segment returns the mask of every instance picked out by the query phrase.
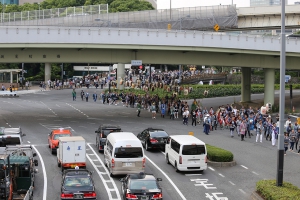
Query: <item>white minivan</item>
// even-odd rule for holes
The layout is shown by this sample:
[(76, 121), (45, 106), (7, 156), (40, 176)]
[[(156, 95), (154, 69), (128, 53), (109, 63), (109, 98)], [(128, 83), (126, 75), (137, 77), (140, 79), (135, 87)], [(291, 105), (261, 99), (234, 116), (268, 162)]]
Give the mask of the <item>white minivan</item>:
[(170, 164), (170, 163), (176, 168), (176, 172), (181, 171), (202, 171), (207, 169), (207, 152), (205, 143), (197, 138), (193, 136), (189, 135), (176, 135), (172, 136), (169, 136), (166, 146), (165, 151), (165, 158), (167, 163)]
[(144, 153), (142, 145), (140, 141), (133, 133), (129, 132), (113, 132), (108, 135), (106, 140), (106, 144), (104, 147), (104, 160), (105, 164), (108, 168), (111, 176), (114, 175), (144, 172), (145, 168), (145, 161)]

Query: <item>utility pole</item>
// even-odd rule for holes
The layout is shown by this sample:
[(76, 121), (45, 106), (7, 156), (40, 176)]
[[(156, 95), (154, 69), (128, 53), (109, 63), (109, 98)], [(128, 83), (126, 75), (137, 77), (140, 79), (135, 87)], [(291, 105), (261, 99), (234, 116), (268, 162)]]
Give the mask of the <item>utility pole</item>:
[(280, 61), (280, 94), (279, 121), (279, 127), (278, 144), (277, 165), (276, 185), (278, 186), (282, 186), (283, 184), (283, 176), (284, 154), (284, 123), (285, 101), (285, 83), (286, 53), (286, 47), (285, 26), (285, 0), (281, 0), (281, 40)]
[(24, 63), (22, 63), (22, 80), (21, 78), (22, 82), (21, 80), (22, 87), (22, 91), (23, 90), (24, 80)]
[(63, 62), (61, 65), (61, 82), (63, 85)]

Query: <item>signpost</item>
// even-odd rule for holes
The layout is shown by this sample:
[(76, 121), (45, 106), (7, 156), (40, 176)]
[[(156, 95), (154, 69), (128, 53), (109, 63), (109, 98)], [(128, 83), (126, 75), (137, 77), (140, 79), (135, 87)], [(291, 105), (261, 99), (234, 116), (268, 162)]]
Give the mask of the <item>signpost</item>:
[(218, 32), (218, 31), (220, 28), (218, 24), (214, 24), (216, 25), (213, 27), (216, 32)]
[(142, 60), (131, 60), (131, 65), (134, 66), (141, 66), (142, 64)]

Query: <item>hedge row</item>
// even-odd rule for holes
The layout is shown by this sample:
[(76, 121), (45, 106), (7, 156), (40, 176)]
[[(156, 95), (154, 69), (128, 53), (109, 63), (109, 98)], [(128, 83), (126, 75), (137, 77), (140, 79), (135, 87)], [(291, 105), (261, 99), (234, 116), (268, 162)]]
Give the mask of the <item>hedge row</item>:
[(208, 160), (216, 162), (229, 162), (233, 161), (233, 154), (229, 151), (213, 146), (206, 144), (207, 150), (207, 154)]
[(269, 200), (300, 200), (300, 189), (290, 183), (284, 182), (282, 187), (277, 187), (276, 185), (276, 181), (274, 180), (261, 180), (256, 183), (256, 190), (264, 199)]

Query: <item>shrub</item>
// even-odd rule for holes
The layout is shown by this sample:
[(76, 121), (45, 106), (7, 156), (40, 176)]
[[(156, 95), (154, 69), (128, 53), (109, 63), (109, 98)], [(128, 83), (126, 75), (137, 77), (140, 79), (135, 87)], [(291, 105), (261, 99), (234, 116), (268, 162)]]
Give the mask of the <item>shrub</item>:
[(282, 187), (277, 187), (276, 185), (276, 181), (274, 180), (261, 180), (256, 183), (256, 188), (257, 192), (265, 199), (268, 200), (300, 200), (300, 189), (290, 183), (284, 182)]
[(213, 146), (206, 144), (207, 150), (207, 154), (208, 158), (210, 161), (219, 162), (229, 162), (233, 161), (233, 154), (229, 151)]

